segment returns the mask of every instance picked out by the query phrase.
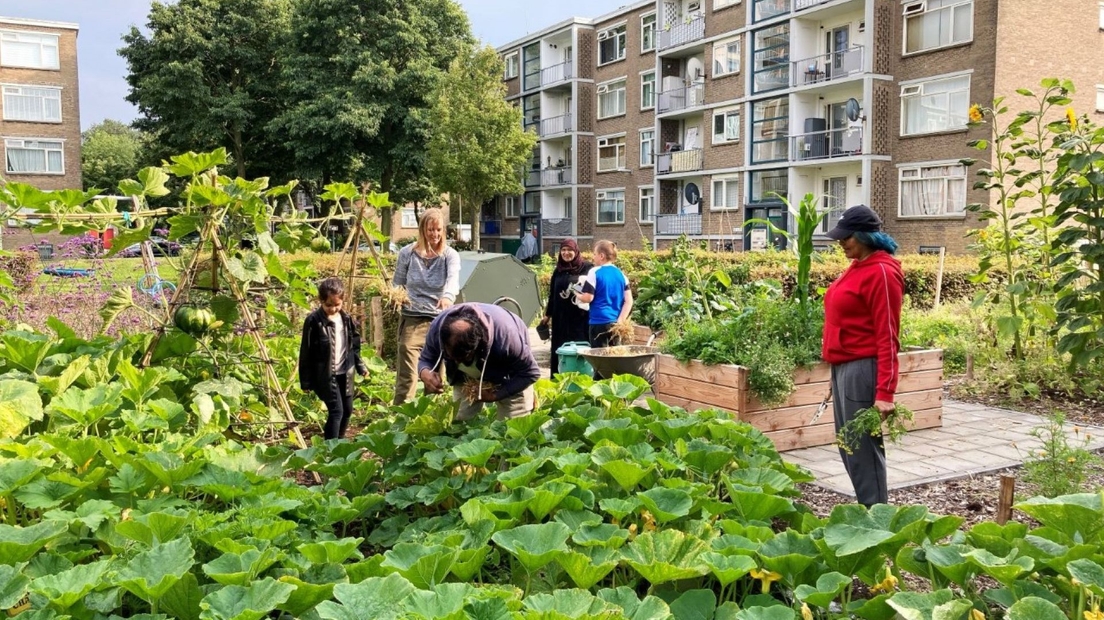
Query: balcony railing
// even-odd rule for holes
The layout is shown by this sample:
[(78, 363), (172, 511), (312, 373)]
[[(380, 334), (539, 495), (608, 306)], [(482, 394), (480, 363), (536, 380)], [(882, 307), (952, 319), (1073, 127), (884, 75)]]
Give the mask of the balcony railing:
[(497, 235), (501, 234), (501, 220), (482, 220), (480, 223), (480, 234), (485, 235)]
[(795, 12), (816, 6), (817, 5), (832, 1), (830, 0), (794, 0), (793, 5), (793, 11)]
[(703, 13), (694, 14), (687, 20), (680, 23), (668, 24), (659, 33), (659, 43), (658, 48), (661, 50), (678, 46), (702, 39), (705, 35), (705, 19)]
[(791, 161), (807, 160), (828, 159), (853, 156), (862, 154), (863, 135), (861, 127), (848, 128), (814, 132), (791, 136)]
[(573, 65), (572, 61), (569, 61), (543, 68), (540, 75), (541, 75), (540, 81), (542, 86), (547, 86), (559, 82), (571, 79), (573, 77)]
[(825, 82), (841, 79), (862, 71), (864, 66), (864, 48), (860, 46), (855, 46), (851, 48), (798, 60), (792, 62), (792, 86)]
[(657, 158), (656, 167), (656, 174), (663, 174), (685, 172), (701, 170), (703, 167), (703, 153), (702, 149), (690, 149), (681, 151), (658, 154)]
[(568, 185), (572, 183), (573, 176), (571, 167), (554, 167), (552, 168), (546, 168), (541, 170), (541, 186), (547, 186)]
[(655, 217), (655, 233), (658, 235), (702, 235), (702, 218), (701, 214), (657, 214)]
[(539, 134), (542, 137), (570, 132), (574, 130), (574, 124), (573, 115), (566, 114), (541, 120), (539, 124), (540, 125)]
[(698, 83), (659, 93), (657, 104), (657, 113), (661, 114), (698, 106), (705, 104), (704, 83)]
[(543, 236), (548, 237), (567, 237), (572, 236), (572, 218), (551, 218), (549, 219), (542, 219), (541, 224), (541, 231)]

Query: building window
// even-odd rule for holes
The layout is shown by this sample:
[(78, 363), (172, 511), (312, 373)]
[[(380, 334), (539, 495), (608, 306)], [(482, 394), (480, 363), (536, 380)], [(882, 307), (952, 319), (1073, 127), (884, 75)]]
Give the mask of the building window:
[(14, 67), (40, 69), (59, 69), (59, 36), (53, 34), (16, 31), (2, 31), (0, 35), (0, 65), (7, 67)]
[(515, 52), (506, 56), (504, 60), (505, 64), (505, 73), (504, 75), (505, 79), (512, 79), (518, 77), (519, 71), (519, 54)]
[(597, 191), (598, 212), (597, 217), (597, 223), (602, 224), (622, 224), (625, 220), (625, 191), (606, 191)]
[(711, 201), (711, 209), (734, 209), (739, 207), (739, 176), (732, 176), (730, 177), (714, 178), (712, 182)]
[(719, 144), (739, 141), (740, 133), (740, 113), (738, 107), (715, 110), (713, 114), (713, 133), (712, 144)]
[(625, 137), (623, 136), (608, 137), (598, 139), (598, 171), (601, 172), (625, 169), (626, 165), (625, 150)]
[(904, 52), (909, 54), (972, 41), (973, 13), (973, 0), (924, 0), (905, 4), (903, 8), (905, 25)]
[(953, 77), (937, 79), (915, 84), (902, 85), (901, 90), (902, 119), (901, 135), (913, 135), (960, 129), (965, 128), (968, 118), (970, 83), (970, 75), (962, 75)]
[(522, 52), (523, 56), (523, 70), (524, 74), (523, 81), (522, 90), (532, 90), (541, 86), (541, 69), (540, 44), (536, 43), (523, 48)]
[(752, 4), (753, 22), (758, 22), (780, 15), (790, 12), (790, 0), (753, 0)]
[(652, 13), (643, 17), (641, 21), (641, 53), (653, 51), (656, 45), (656, 14)]
[(31, 139), (5, 139), (6, 159), (6, 169), (8, 173), (17, 174), (64, 174), (64, 165), (63, 142)]
[(401, 211), (401, 227), (405, 229), (411, 229), (419, 227), (415, 209), (411, 208), (403, 208)]
[(598, 34), (599, 48), (599, 60), (598, 64), (601, 65), (621, 60), (626, 57), (626, 27), (623, 23), (622, 25), (602, 31)]
[(1104, 31), (1104, 2), (1099, 3), (1099, 28)]
[(640, 131), (640, 158), (639, 165), (643, 167), (653, 166), (654, 150), (654, 129), (645, 129)]
[(624, 78), (617, 81), (597, 86), (598, 100), (598, 118), (602, 119), (626, 114), (626, 100), (627, 82)]
[(713, 47), (713, 76), (714, 78), (726, 75), (739, 73), (740, 67), (740, 57), (741, 47), (739, 39), (733, 39), (716, 43)]
[(754, 171), (750, 175), (750, 199), (751, 203), (776, 202), (788, 196), (788, 170), (782, 169), (780, 170)]
[(1100, 112), (1104, 112), (1104, 85), (1096, 85), (1096, 111)]
[(653, 222), (655, 213), (655, 196), (653, 187), (641, 187), (639, 190), (639, 199), (640, 213), (639, 218), (640, 222)]
[(899, 217), (943, 217), (964, 215), (966, 206), (967, 180), (966, 167), (958, 162), (944, 162), (921, 165), (899, 167)]
[(641, 110), (655, 108), (655, 71), (650, 71), (645, 73), (641, 74)]
[(755, 102), (752, 107), (752, 163), (761, 163), (788, 159), (788, 97), (773, 99)]
[(3, 90), (3, 119), (10, 121), (49, 122), (61, 122), (61, 89), (57, 88), (13, 85), (4, 85)]
[(507, 196), (505, 199), (504, 213), (506, 218), (510, 219), (519, 217), (517, 196)]
[(713, 9), (716, 10), (726, 7), (738, 4), (740, 3), (740, 0), (714, 0), (713, 5)]
[(753, 70), (753, 92), (763, 92), (788, 87), (790, 66), (789, 59), (789, 26), (787, 22), (779, 25), (757, 31), (754, 35)]
[(540, 192), (527, 192), (523, 198), (523, 214), (529, 215), (541, 213), (541, 196)]

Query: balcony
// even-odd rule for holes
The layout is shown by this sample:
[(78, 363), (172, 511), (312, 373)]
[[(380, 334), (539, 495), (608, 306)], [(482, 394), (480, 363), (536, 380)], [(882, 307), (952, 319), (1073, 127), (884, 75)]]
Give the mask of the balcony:
[(547, 186), (570, 185), (573, 181), (573, 168), (561, 166), (559, 167), (545, 168), (541, 170), (541, 178), (540, 182), (541, 186)]
[(818, 160), (850, 157), (862, 154), (862, 146), (863, 140), (862, 127), (848, 128), (814, 132), (791, 136), (791, 161), (797, 161)]
[(795, 12), (807, 9), (825, 3), (832, 1), (830, 0), (794, 0), (793, 5), (793, 11)]
[(658, 154), (656, 164), (656, 174), (665, 174), (697, 171), (703, 169), (703, 153), (702, 149), (690, 149), (680, 151)]
[(679, 46), (703, 39), (705, 35), (705, 21), (704, 14), (697, 13), (683, 23), (669, 24), (659, 32), (658, 50), (662, 50)]
[(570, 132), (574, 130), (573, 114), (565, 114), (540, 120), (539, 125), (539, 135), (542, 137)]
[(526, 188), (530, 188), (539, 187), (541, 180), (541, 169), (531, 169), (525, 173), (523, 183)]
[(864, 63), (864, 46), (855, 46), (849, 49), (838, 51), (793, 61), (791, 73), (792, 79), (792, 86), (821, 83), (842, 79), (863, 71)]
[(659, 93), (657, 104), (657, 114), (661, 114), (698, 106), (705, 104), (704, 91), (704, 83), (698, 83)]
[(503, 223), (499, 220), (482, 220), (480, 223), (480, 235), (501, 235), (501, 225)]
[(702, 218), (701, 214), (657, 214), (655, 217), (655, 234), (676, 236), (681, 235), (688, 235), (693, 236), (702, 234)]
[(541, 69), (540, 78), (540, 84), (544, 87), (574, 78), (573, 71), (573, 64), (571, 60)]
[(573, 235), (572, 228), (572, 219), (568, 218), (541, 219), (541, 232), (544, 237), (569, 237)]

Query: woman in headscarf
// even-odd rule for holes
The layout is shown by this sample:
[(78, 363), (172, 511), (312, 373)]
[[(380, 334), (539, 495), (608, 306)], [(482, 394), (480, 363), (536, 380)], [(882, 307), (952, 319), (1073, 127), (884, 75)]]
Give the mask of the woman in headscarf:
[(576, 292), (579, 288), (580, 282), (593, 267), (592, 263), (583, 260), (576, 241), (570, 238), (562, 241), (556, 266), (551, 279), (551, 284), (542, 324), (547, 325), (551, 322), (551, 374), (555, 375), (559, 371), (557, 349), (567, 342), (588, 342), (589, 314), (586, 304), (580, 305), (576, 298)]

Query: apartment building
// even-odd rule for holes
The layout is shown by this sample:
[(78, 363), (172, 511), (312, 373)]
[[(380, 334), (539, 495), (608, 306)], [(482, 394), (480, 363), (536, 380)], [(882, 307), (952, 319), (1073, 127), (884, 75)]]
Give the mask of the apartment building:
[[(847, 206), (866, 203), (878, 211), (904, 251), (966, 251), (965, 231), (981, 224), (965, 206), (990, 200), (984, 191), (973, 189), (974, 173), (959, 160), (988, 157), (967, 146), (968, 141), (988, 137), (987, 127), (967, 128), (969, 105), (1036, 85), (1045, 76), (1073, 77), (1080, 88), (1080, 111), (1104, 110), (1104, 4), (1067, 0), (997, 4), (997, 0), (660, 0), (636, 3), (595, 19), (573, 18), (503, 46), (509, 99), (525, 110), (525, 123), (540, 134), (520, 197), (500, 197), (484, 207), (482, 231), (487, 249), (511, 251), (524, 228), (538, 226), (545, 251), (555, 251), (562, 237), (613, 239), (623, 247), (666, 246), (683, 233), (718, 250), (753, 250), (783, 242), (758, 221), (794, 230), (783, 199), (796, 201), (811, 192), (829, 214), (819, 232), (826, 233)], [(1056, 53), (1054, 32), (1062, 32), (1062, 53)]]
[(0, 88), (3, 94), (0, 104), (0, 136), (3, 140), (5, 163), (3, 178), (30, 184), (47, 190), (81, 188), (81, 129), (79, 113), (77, 46), (78, 25), (71, 23), (0, 17)]

